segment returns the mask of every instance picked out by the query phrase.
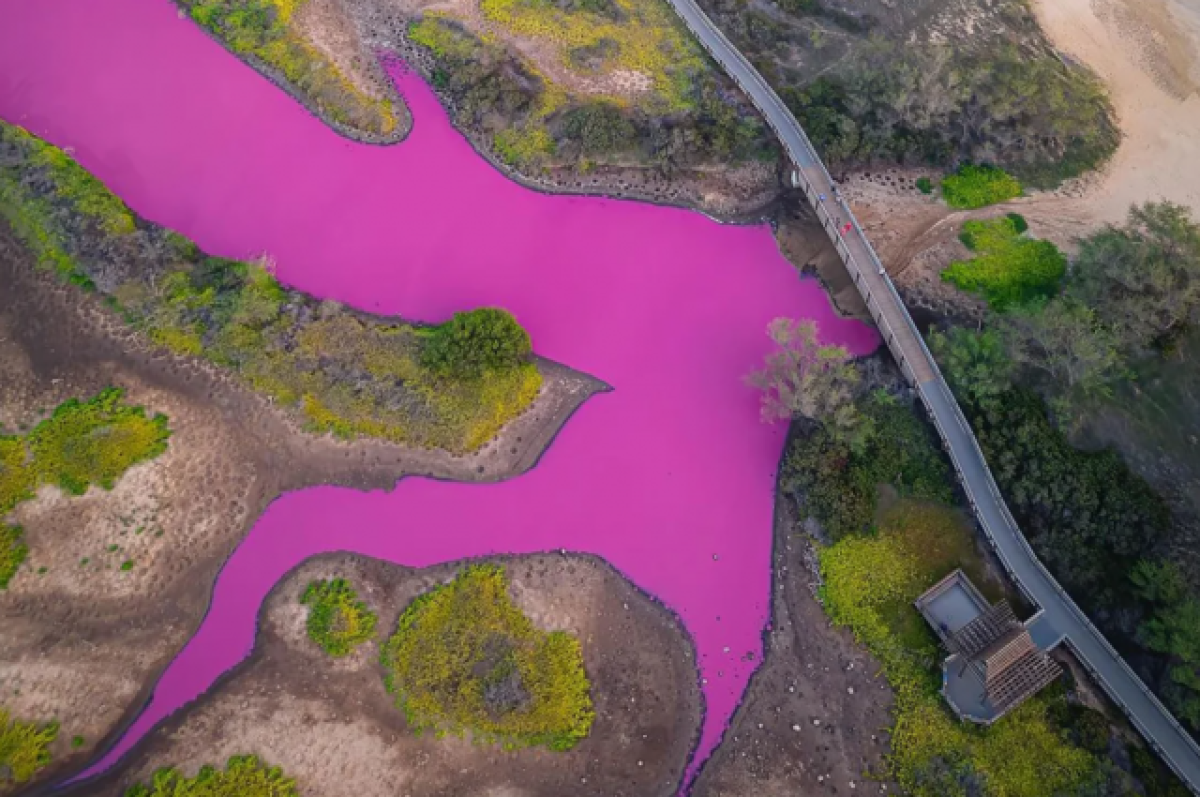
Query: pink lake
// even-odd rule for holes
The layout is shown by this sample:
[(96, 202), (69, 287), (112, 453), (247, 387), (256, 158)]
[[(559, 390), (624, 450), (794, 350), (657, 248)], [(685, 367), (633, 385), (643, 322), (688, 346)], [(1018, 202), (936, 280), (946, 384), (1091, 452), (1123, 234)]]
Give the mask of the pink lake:
[(615, 389), (592, 399), (571, 419), (533, 472), (502, 484), (462, 485), (409, 477), (389, 493), (317, 488), (283, 496), (259, 520), (218, 578), (210, 612), (198, 632), (159, 681), (150, 705), (92, 773), (109, 767), (160, 720), (200, 694), (251, 650), (260, 603), (277, 580), (304, 559), (325, 551), (352, 551), (416, 567), (491, 553), (568, 549), (600, 555), (682, 617), (696, 644), (707, 713), (688, 779), (713, 750), (762, 655), (762, 632), (768, 617), (773, 489), (785, 428), (759, 422), (756, 394), (741, 381), (769, 349), (764, 327), (775, 316), (816, 318), (824, 339), (866, 354), (879, 342), (869, 327), (837, 317), (816, 281), (804, 279), (781, 257), (768, 227), (725, 227), (693, 212), (604, 199), (547, 196), (522, 188), (497, 173), (453, 130), (432, 92), (415, 76), (396, 74), (416, 121), (410, 138), (393, 148), (358, 145), (341, 138), (178, 15), (170, 0), (0, 0), (0, 116), (67, 148), (143, 216), (184, 233), (210, 252), (235, 258), (270, 252), (283, 283), (372, 311), (436, 323), (455, 311), (488, 304), (509, 308), (529, 330), (540, 354), (597, 376)]

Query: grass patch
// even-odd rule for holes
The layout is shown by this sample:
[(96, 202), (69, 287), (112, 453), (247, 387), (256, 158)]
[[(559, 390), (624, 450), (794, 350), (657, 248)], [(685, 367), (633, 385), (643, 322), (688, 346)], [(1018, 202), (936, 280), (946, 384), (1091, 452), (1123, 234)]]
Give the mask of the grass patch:
[(48, 747), (56, 739), (59, 725), (54, 722), (42, 725), (22, 721), (12, 716), (7, 709), (0, 707), (0, 786), (26, 783), (52, 760)]
[(327, 56), (292, 29), (290, 20), (305, 0), (179, 0), (193, 19), (236, 53), (257, 59), (281, 74), (318, 109), (334, 121), (349, 128), (374, 135), (388, 135), (396, 128), (397, 119), (390, 100), (373, 98), (354, 85)]
[(1024, 219), (1015, 213), (1011, 215), (985, 221), (972, 220), (965, 223), (960, 237), (964, 244), (977, 255), (970, 260), (954, 262), (942, 272), (942, 279), (965, 291), (982, 295), (992, 309), (999, 311), (1040, 298), (1048, 298), (1056, 294), (1066, 271), (1066, 258), (1053, 243), (1022, 236), (1027, 226)]
[(299, 599), (302, 604), (309, 606), (307, 625), (308, 636), (327, 653), (334, 657), (341, 657), (349, 654), (359, 645), (373, 637), (375, 633), (377, 617), (364, 602), (358, 600), (355, 592), (346, 580), (340, 578), (329, 581), (321, 580), (310, 583)]
[(0, 524), (0, 589), (5, 589), (20, 567), (27, 558), (29, 549), (22, 539), (23, 530), (20, 526)]
[(983, 567), (969, 531), (956, 509), (904, 501), (882, 516), (877, 533), (871, 536), (852, 535), (819, 552), (823, 601), (832, 621), (849, 628), (879, 661), (895, 694), (895, 724), (887, 774), (913, 797), (941, 797), (971, 794), (1038, 797), (1072, 793), (1098, 776), (1099, 764), (1094, 756), (1068, 742), (1049, 716), (1050, 699), (1041, 696), (1030, 700), (991, 727), (981, 728), (956, 721), (939, 695), (941, 655), (935, 640), (911, 602), (954, 567), (962, 567), (979, 580)]
[[(441, 331), (367, 317), (283, 288), (272, 276), (269, 261), (245, 262), (207, 256), (185, 238), (139, 220), (132, 234), (99, 233), (77, 204), (100, 208), (114, 198), (100, 182), (81, 180), (72, 168), (59, 167), (66, 155), (22, 130), (0, 123), (3, 138), (0, 153), (11, 164), (0, 169), (0, 207), (19, 221), (13, 227), (40, 259), (68, 280), (92, 284), (91, 274), (103, 275), (105, 299), (132, 325), (153, 341), (180, 354), (202, 357), (237, 372), (251, 387), (298, 411), (311, 430), (346, 437), (365, 436), (462, 453), (478, 448), (531, 403), (541, 387), (541, 376), (527, 356), (498, 362), (485, 358), (466, 375), (424, 365), (426, 347), (444, 337)], [(0, 437), (0, 502), (8, 502), (28, 491), (8, 438)], [(132, 265), (113, 270), (110, 255), (96, 261), (80, 252), (94, 252), (97, 233)], [(72, 185), (70, 203), (48, 201), (65, 181)]]
[[(574, 71), (601, 72), (624, 70), (639, 72), (649, 78), (654, 88), (655, 104), (665, 111), (679, 111), (691, 108), (695, 101), (690, 84), (708, 69), (700, 48), (686, 33), (666, 3), (628, 0), (593, 0), (577, 3), (556, 2), (552, 0), (481, 0), (481, 8), (486, 18), (517, 36), (551, 42), (558, 48), (563, 66)], [(603, 53), (603, 61), (591, 68), (583, 67), (577, 54), (581, 51)]]
[(974, 209), (1006, 201), (1020, 195), (1022, 191), (1020, 183), (1017, 178), (996, 167), (986, 166), (964, 165), (953, 174), (942, 180), (941, 185), (943, 198), (950, 207), (961, 209)]
[(122, 404), (123, 391), (118, 388), (107, 388), (88, 401), (69, 400), (57, 407), (51, 417), (39, 423), (26, 438), (40, 482), (56, 484), (71, 495), (82, 495), (93, 483), (111, 491), (117, 479), (135, 464), (155, 457), (165, 451), (170, 433), (167, 416), (160, 414), (148, 417), (142, 407)]
[(125, 791), (125, 797), (234, 797), (300, 797), (293, 780), (286, 778), (279, 767), (267, 767), (254, 755), (236, 756), (229, 759), (224, 770), (209, 766), (202, 767), (196, 776), (189, 778), (173, 768), (163, 768), (154, 773), (151, 785), (138, 784)]
[(873, 429), (866, 444), (857, 452), (822, 428), (793, 440), (785, 457), (782, 489), (801, 500), (806, 512), (816, 519), (834, 540), (868, 529), (875, 520), (877, 487), (881, 484), (892, 484), (901, 495), (947, 503), (952, 500), (949, 471), (932, 430), (918, 418), (911, 407), (885, 393), (877, 392), (859, 400), (860, 409)]
[(579, 642), (564, 632), (540, 632), (512, 602), (502, 567), (481, 565), (467, 567), (455, 579), (418, 597), (400, 617), (398, 629), (385, 646), (380, 660), (387, 671), (386, 684), (415, 732), (432, 731), (440, 735), (471, 733), (477, 741), (502, 743), (506, 748), (544, 746), (556, 751), (569, 750), (589, 733), (594, 715)]

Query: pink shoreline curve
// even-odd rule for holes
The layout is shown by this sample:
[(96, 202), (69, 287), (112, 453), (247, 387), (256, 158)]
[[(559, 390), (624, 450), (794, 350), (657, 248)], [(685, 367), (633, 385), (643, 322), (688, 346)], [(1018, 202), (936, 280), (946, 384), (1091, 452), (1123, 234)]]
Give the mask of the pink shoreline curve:
[(0, 116), (64, 146), (144, 216), (178, 230), (212, 253), (238, 258), (269, 251), (285, 284), (372, 311), (432, 322), (477, 305), (504, 305), (528, 327), (540, 354), (593, 374), (615, 388), (586, 402), (531, 473), (501, 484), (466, 485), (411, 478), (385, 494), (322, 487), (282, 496), (268, 509), (227, 563), (202, 626), (159, 681), (151, 703), (110, 753), (87, 772), (104, 771), (162, 718), (199, 695), (250, 651), (261, 599), (284, 573), (313, 554), (342, 549), (416, 566), (481, 555), (565, 549), (599, 554), (680, 616), (695, 640), (706, 705), (704, 725), (685, 783), (713, 750), (762, 655), (761, 635), (768, 613), (773, 488), (784, 429), (759, 423), (756, 395), (741, 381), (769, 349), (764, 327), (775, 316), (815, 318), (824, 339), (866, 354), (879, 343), (873, 329), (837, 317), (816, 281), (797, 278), (766, 227), (723, 227), (696, 213), (616, 200), (542, 195), (514, 184), (492, 169), (451, 126), (432, 92), (414, 75), (393, 71), (416, 119), (411, 137), (395, 147), (364, 147), (339, 137), (188, 22), (165, 0), (0, 0)]

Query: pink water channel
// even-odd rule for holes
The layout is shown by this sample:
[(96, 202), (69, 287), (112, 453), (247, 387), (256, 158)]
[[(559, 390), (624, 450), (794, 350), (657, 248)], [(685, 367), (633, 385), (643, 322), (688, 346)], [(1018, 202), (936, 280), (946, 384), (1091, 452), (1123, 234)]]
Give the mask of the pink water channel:
[(688, 780), (716, 745), (762, 654), (762, 632), (768, 619), (773, 488), (785, 428), (760, 423), (757, 396), (742, 380), (770, 348), (763, 330), (775, 316), (816, 318), (823, 339), (865, 354), (878, 344), (873, 329), (835, 316), (823, 291), (782, 258), (767, 226), (722, 226), (694, 212), (606, 199), (542, 195), (510, 182), (479, 157), (451, 125), (433, 94), (416, 76), (393, 70), (416, 121), (408, 140), (390, 148), (355, 144), (337, 135), (179, 15), (170, 0), (0, 0), (0, 116), (66, 148), (142, 215), (194, 238), (206, 251), (235, 258), (270, 252), (286, 285), (367, 310), (431, 322), (482, 304), (506, 307), (530, 330), (538, 353), (596, 376), (615, 388), (586, 402), (531, 472), (503, 483), (476, 485), (407, 478), (385, 493), (317, 486), (275, 500), (230, 559), (216, 582), (210, 611), (199, 630), (162, 676), (146, 709), (90, 774), (106, 770), (162, 719), (198, 696), (253, 648), (259, 606), (275, 582), (304, 559), (327, 551), (350, 551), (415, 567), (490, 554), (567, 550), (598, 554), (680, 616), (696, 643), (707, 714)]

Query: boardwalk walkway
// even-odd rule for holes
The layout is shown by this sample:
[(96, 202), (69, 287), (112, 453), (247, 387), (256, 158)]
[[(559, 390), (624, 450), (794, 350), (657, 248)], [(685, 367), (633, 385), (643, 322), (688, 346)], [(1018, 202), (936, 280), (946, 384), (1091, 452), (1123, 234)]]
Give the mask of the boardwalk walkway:
[(918, 391), (945, 445), (979, 523), (997, 555), (1023, 593), (1041, 611), (1037, 621), (1039, 639), (1065, 643), (1148, 741), (1194, 793), (1200, 794), (1200, 748), (1068, 596), (1034, 554), (1004, 502), (975, 437), (891, 281), (849, 207), (837, 195), (831, 178), (798, 122), (769, 85), (696, 4), (695, 0), (669, 0), (681, 18), (712, 56), (750, 97), (781, 141), (795, 166), (794, 181), (804, 192), (847, 267), (893, 355)]

